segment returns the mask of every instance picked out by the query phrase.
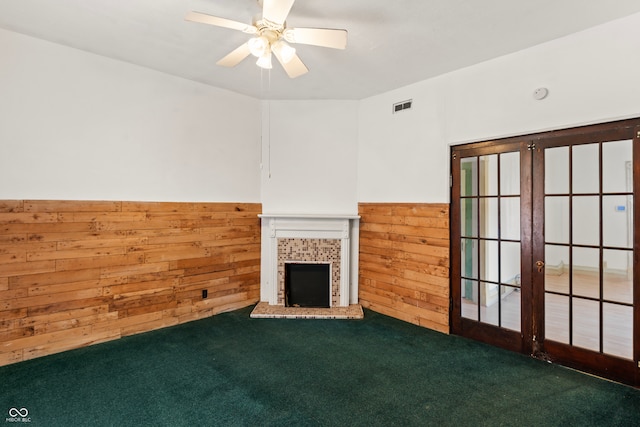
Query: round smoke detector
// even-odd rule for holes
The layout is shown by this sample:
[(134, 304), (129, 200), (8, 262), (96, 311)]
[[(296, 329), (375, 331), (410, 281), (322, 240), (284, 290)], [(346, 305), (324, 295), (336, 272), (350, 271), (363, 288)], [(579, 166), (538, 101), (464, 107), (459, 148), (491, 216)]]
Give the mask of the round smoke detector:
[(543, 87), (544, 88), (539, 88), (534, 91), (533, 95), (534, 99), (539, 100), (546, 98), (549, 92), (548, 89)]

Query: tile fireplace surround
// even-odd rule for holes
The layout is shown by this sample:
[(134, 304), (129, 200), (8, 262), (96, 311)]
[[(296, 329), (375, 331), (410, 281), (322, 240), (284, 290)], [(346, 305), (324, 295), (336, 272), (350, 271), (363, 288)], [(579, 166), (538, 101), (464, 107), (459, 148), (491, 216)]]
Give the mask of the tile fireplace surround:
[[(362, 318), (362, 310), (358, 303), (358, 257), (359, 215), (307, 215), (285, 214), (261, 214), (261, 274), (260, 301), (251, 317), (314, 318)], [(331, 295), (329, 308), (311, 308), (285, 307), (284, 294), (284, 279), (285, 264), (290, 262), (327, 263), (331, 265)]]

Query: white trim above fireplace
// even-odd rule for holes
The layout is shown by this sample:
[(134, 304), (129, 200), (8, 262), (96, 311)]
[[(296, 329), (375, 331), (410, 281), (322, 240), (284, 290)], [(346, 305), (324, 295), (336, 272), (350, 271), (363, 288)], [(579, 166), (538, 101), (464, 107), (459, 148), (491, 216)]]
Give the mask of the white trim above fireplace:
[(341, 270), (338, 306), (344, 307), (358, 303), (358, 265), (359, 215), (353, 215), (260, 214), (262, 224), (261, 231), (261, 302), (266, 302), (270, 305), (278, 305), (278, 239), (337, 239), (341, 240), (340, 263)]

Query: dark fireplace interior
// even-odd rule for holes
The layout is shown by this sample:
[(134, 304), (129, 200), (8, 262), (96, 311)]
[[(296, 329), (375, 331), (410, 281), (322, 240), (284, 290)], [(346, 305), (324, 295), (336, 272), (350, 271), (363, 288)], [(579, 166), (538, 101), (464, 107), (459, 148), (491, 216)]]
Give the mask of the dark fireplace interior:
[(285, 306), (290, 307), (305, 307), (326, 308), (330, 308), (330, 264), (300, 263), (285, 263)]

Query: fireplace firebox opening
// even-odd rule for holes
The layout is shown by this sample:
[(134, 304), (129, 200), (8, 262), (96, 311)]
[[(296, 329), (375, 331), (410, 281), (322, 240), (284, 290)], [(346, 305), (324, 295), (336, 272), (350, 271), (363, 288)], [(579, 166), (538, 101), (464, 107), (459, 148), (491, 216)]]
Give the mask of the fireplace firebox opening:
[(330, 308), (331, 292), (331, 267), (330, 263), (285, 263), (285, 307), (301, 307)]

